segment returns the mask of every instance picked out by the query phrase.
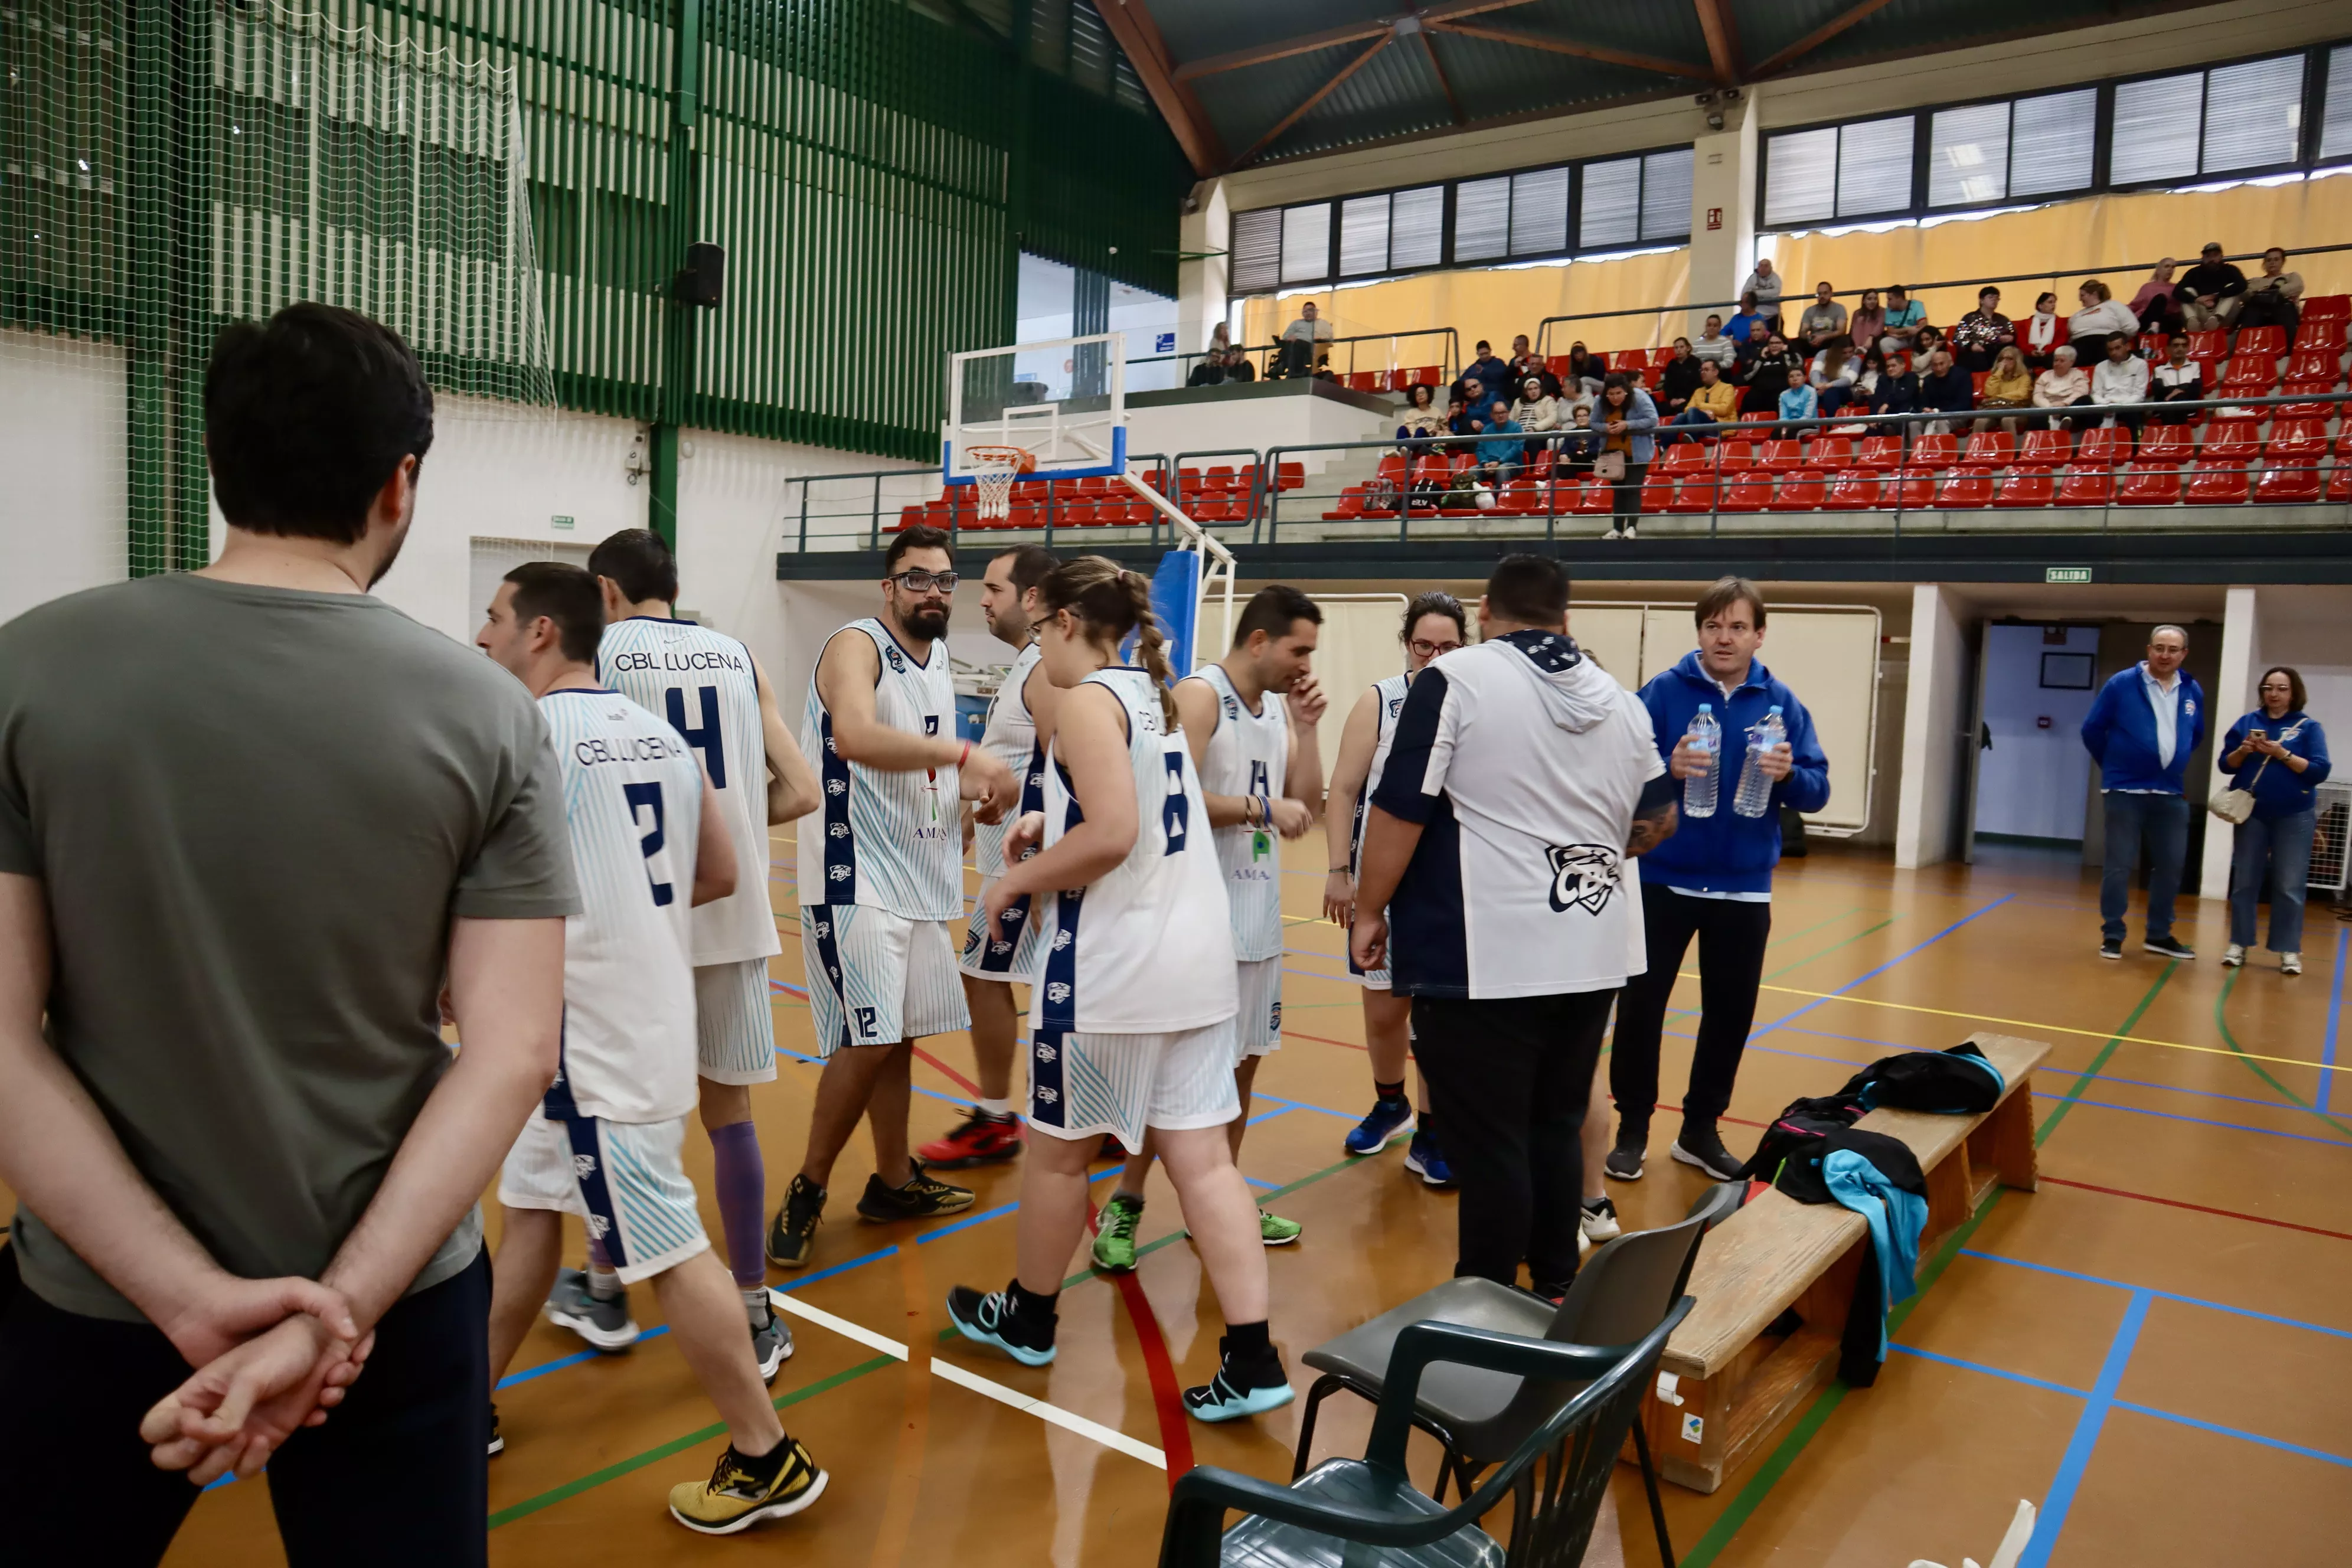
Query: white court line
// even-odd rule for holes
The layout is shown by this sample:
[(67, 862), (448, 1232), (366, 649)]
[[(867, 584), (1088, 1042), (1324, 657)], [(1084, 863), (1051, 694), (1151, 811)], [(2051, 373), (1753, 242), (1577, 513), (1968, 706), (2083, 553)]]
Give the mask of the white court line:
[[(982, 1376), (950, 1362), (933, 1356), (926, 1363), (932, 1374), (1164, 1470), (1168, 1468), (1164, 1452), (1112, 1428)], [(842, 1336), (902, 1361), (911, 1361), (908, 1347), (771, 1287), (769, 1293), (772, 1305), (824, 1327)]]

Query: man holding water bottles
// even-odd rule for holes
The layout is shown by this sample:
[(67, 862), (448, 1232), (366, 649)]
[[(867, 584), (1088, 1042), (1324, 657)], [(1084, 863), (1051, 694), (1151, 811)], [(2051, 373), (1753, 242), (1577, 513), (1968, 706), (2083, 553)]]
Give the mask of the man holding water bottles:
[(1755, 656), (1765, 637), (1766, 606), (1753, 582), (1727, 575), (1695, 604), (1698, 647), (1640, 691), (1672, 776), (1681, 784), (1681, 829), (1641, 859), (1647, 971), (1628, 980), (1620, 996), (1609, 1070), (1620, 1131), (1604, 1166), (1608, 1176), (1631, 1181), (1642, 1176), (1658, 1084), (1662, 1026), (1686, 948), (1697, 936), (1702, 1008), (1680, 1130), (1669, 1153), (1720, 1180), (1734, 1180), (1745, 1162), (1727, 1152), (1717, 1133), (1754, 1016), (1770, 921), (1771, 878), (1780, 852), (1780, 807), (1818, 811), (1830, 798), (1828, 766), (1805, 707)]

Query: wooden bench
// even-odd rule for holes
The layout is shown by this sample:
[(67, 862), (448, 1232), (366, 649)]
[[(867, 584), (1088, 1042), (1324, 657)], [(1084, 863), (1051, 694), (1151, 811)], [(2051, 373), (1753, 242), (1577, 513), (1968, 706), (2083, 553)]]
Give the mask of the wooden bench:
[[(1866, 1224), (1843, 1205), (1803, 1205), (1774, 1188), (1761, 1192), (1704, 1241), (1687, 1287), (1697, 1305), (1669, 1342), (1660, 1371), (1676, 1374), (1679, 1407), (1661, 1402), (1654, 1387), (1643, 1405), (1646, 1433), (1661, 1475), (1687, 1488), (1708, 1493), (1836, 1373), (1842, 1334), (1865, 1248)], [(1992, 1110), (1978, 1116), (1935, 1115), (1882, 1109), (1864, 1115), (1858, 1127), (1900, 1139), (1914, 1151), (1927, 1182), (1928, 1215), (1919, 1248), (1923, 1262), (1949, 1233), (1968, 1219), (1994, 1184), (2032, 1192), (2037, 1184), (2030, 1073), (2051, 1048), (2045, 1042), (1980, 1032), (1970, 1038), (2004, 1076), (2006, 1092)], [(1793, 1307), (1803, 1325), (1783, 1338), (1766, 1330)]]

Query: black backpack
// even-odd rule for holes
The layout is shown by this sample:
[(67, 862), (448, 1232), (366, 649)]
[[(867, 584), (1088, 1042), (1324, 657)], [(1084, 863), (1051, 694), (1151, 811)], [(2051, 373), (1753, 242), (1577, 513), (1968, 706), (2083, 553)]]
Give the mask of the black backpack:
[(1765, 1131), (1754, 1153), (1739, 1173), (1742, 1180), (1775, 1181), (1785, 1163), (1818, 1160), (1822, 1145), (1830, 1134), (1848, 1130), (1865, 1111), (1857, 1096), (1844, 1094), (1801, 1099), (1790, 1103)]
[(2006, 1086), (2002, 1075), (1974, 1044), (1966, 1042), (1943, 1051), (1909, 1051), (1881, 1058), (1848, 1080), (1840, 1097), (1853, 1097), (1866, 1110), (1884, 1107), (1941, 1114), (1979, 1114), (1992, 1110)]

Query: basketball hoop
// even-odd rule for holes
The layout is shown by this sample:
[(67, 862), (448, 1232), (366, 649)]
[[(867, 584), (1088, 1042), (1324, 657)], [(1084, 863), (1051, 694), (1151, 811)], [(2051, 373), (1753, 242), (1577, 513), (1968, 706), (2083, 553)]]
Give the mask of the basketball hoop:
[(1027, 448), (1011, 446), (977, 446), (965, 448), (964, 460), (972, 470), (977, 498), (977, 517), (985, 520), (1001, 520), (1008, 515), (1013, 487), (1019, 477), (1034, 471), (1036, 456)]

